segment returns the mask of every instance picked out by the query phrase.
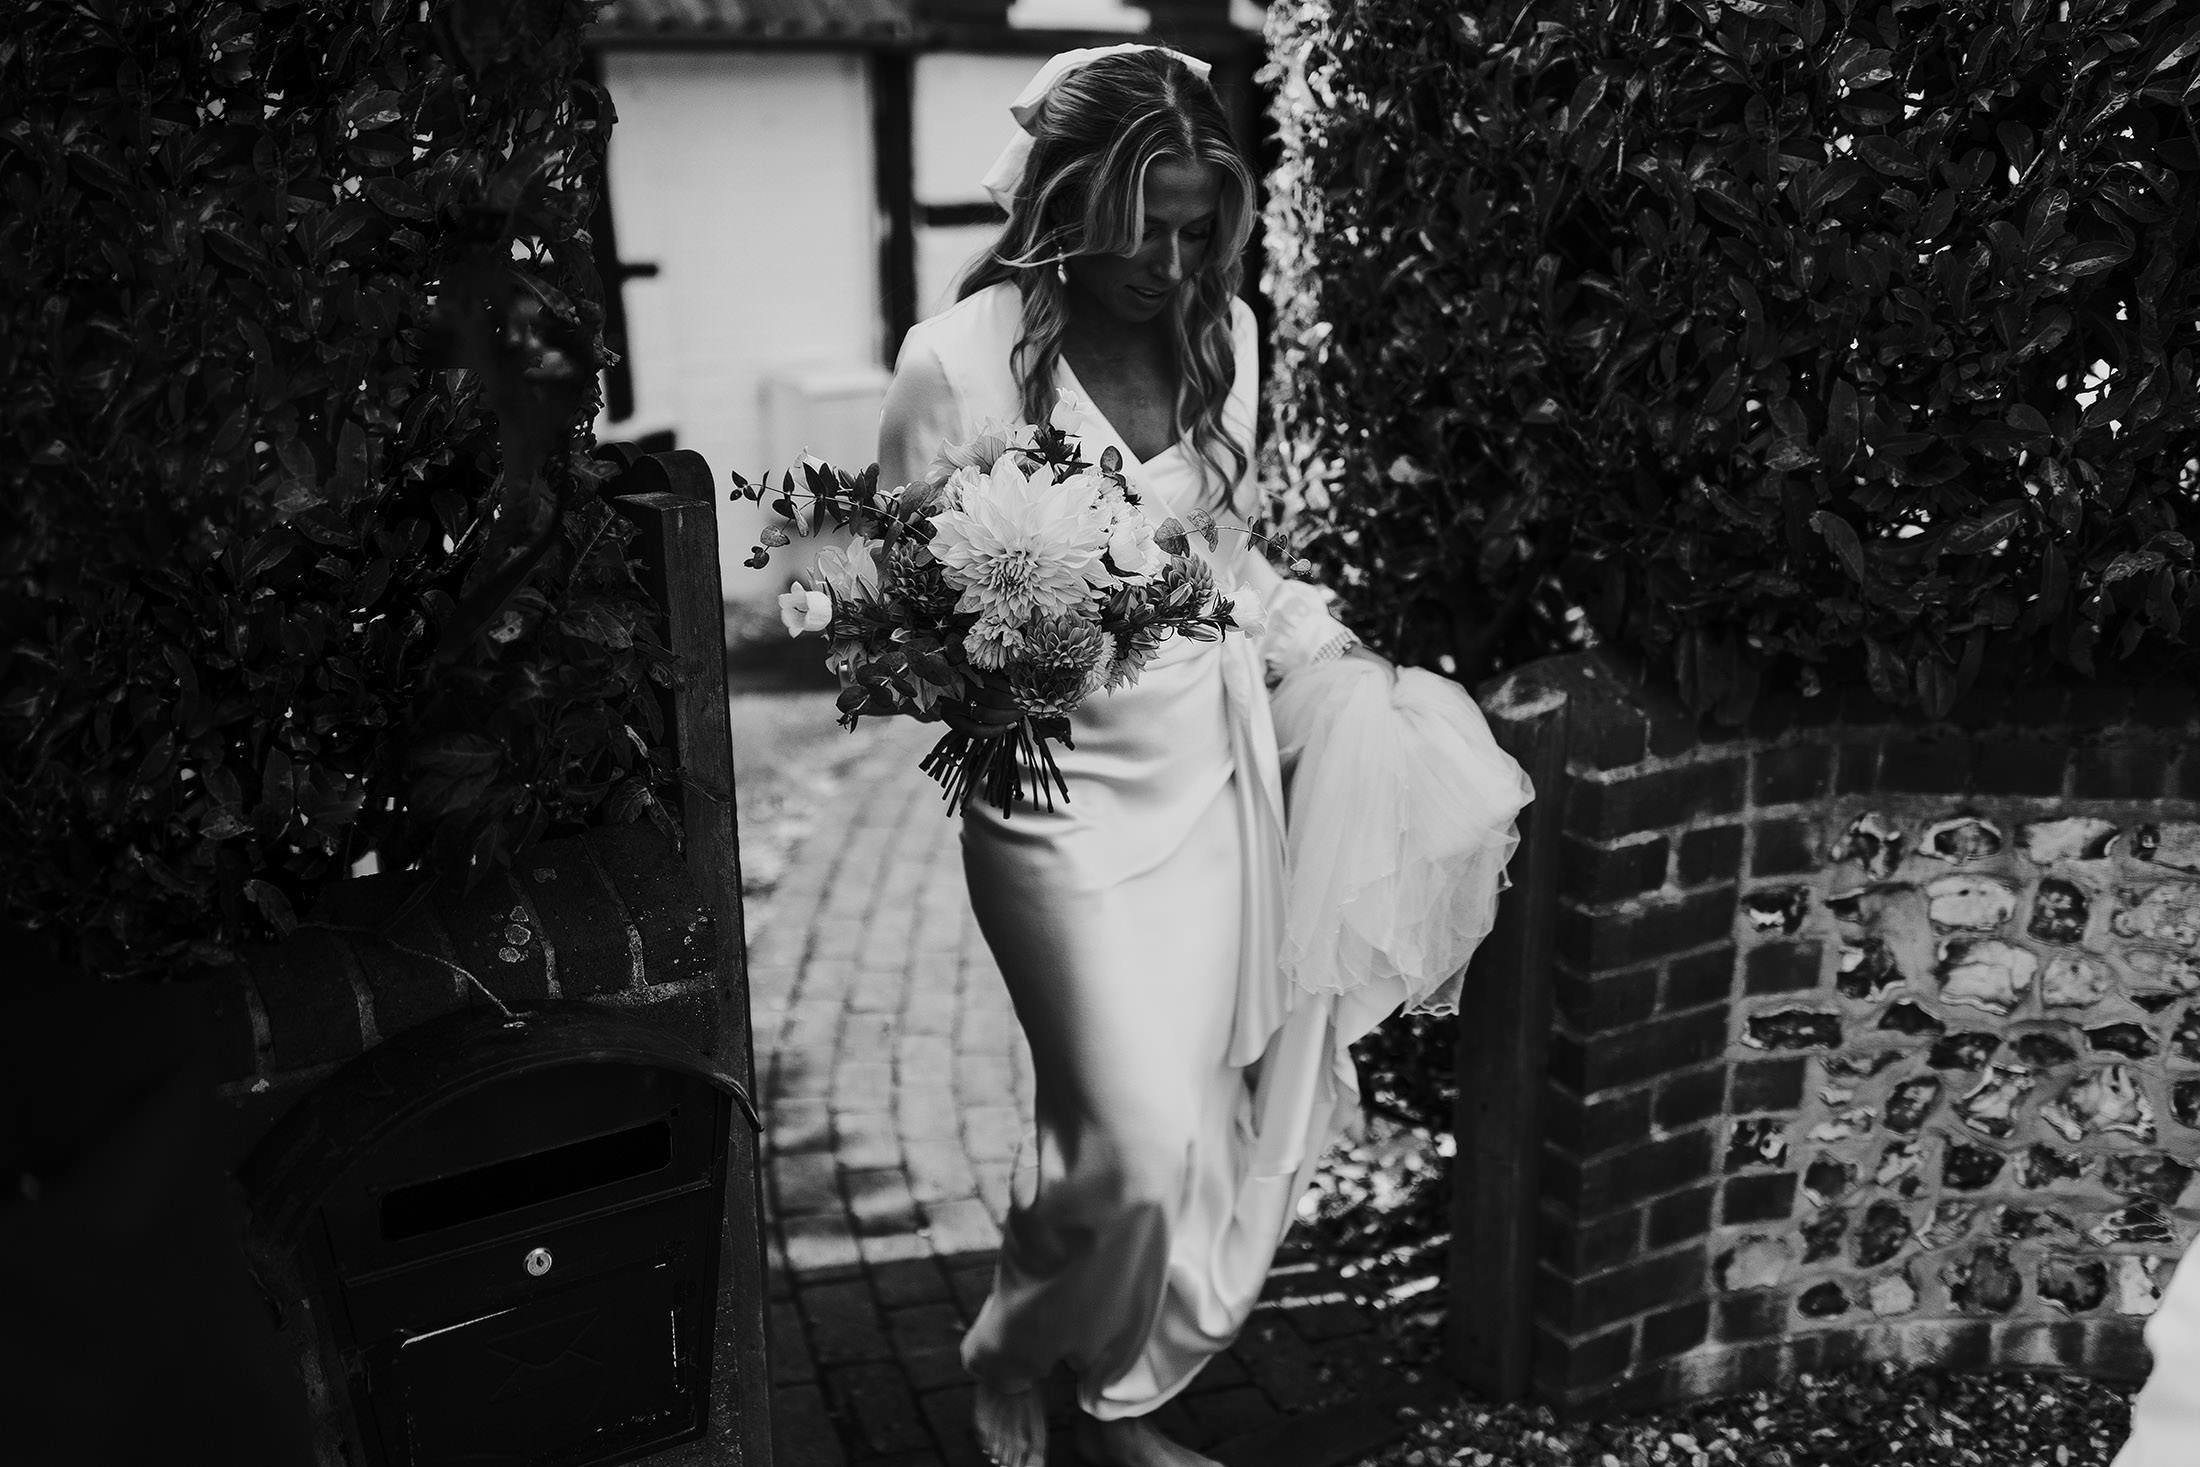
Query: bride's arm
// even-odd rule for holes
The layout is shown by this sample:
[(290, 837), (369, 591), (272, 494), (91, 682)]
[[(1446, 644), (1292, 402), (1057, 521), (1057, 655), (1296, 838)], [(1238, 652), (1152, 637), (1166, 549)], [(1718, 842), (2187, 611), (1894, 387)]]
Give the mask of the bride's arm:
[[(1383, 661), (1377, 655), (1360, 646), (1357, 636), (1332, 615), (1322, 589), (1308, 582), (1284, 577), (1265, 555), (1266, 545), (1248, 539), (1239, 567), (1239, 581), (1259, 599), (1266, 619), (1258, 637), (1271, 683), (1297, 670), (1348, 653)], [(1223, 522), (1234, 530), (1245, 525), (1244, 519), (1233, 512)]]
[(923, 479), (941, 445), (961, 437), (960, 412), (939, 355), (919, 331), (912, 331), (904, 343), (882, 406), (878, 453), (881, 487), (898, 487)]

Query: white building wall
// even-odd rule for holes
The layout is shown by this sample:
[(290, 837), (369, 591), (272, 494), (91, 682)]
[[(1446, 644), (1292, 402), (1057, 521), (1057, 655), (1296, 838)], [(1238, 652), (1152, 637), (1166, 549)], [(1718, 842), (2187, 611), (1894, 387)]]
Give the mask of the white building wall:
[(997, 225), (930, 227), (920, 225), (916, 230), (916, 260), (918, 315), (920, 319), (939, 313), (953, 304), (955, 284), (976, 255), (991, 244), (999, 232)]
[[(723, 584), (728, 597), (755, 601), (781, 590), (807, 552), (780, 551), (766, 573), (741, 566), (761, 524), (760, 512), (725, 500), (732, 469), (756, 476), (792, 450), (776, 442), (764, 409), (767, 383), (803, 371), (814, 379), (876, 370), (882, 348), (878, 280), (879, 242), (868, 91), (861, 57), (844, 53), (617, 50), (605, 54), (605, 80), (619, 113), (609, 144), (608, 174), (621, 256), (659, 266), (655, 278), (629, 280), (624, 288), (636, 415), (621, 424), (598, 423), (599, 437), (629, 437), (666, 427), (708, 459), (721, 487), (719, 522)], [(817, 423), (830, 441), (808, 441), (811, 452), (858, 469), (875, 457), (875, 408), (848, 410), (843, 390)]]
[[(1015, 129), (1007, 108), (1041, 66), (1044, 57), (930, 52), (916, 59), (912, 84), (914, 173), (913, 192), (919, 205), (981, 204), (987, 198), (980, 183)], [(931, 315), (951, 303), (953, 282), (974, 254), (990, 244), (998, 230), (994, 226), (919, 227), (915, 233), (919, 316)]]

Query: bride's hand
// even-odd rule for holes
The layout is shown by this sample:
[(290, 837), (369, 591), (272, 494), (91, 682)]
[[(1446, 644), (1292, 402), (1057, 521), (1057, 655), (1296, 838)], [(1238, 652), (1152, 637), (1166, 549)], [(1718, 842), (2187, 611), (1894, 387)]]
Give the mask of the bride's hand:
[(988, 738), (1004, 736), (1022, 721), (1023, 713), (1014, 707), (980, 702), (958, 702), (943, 700), (937, 706), (938, 715), (953, 729), (969, 737)]

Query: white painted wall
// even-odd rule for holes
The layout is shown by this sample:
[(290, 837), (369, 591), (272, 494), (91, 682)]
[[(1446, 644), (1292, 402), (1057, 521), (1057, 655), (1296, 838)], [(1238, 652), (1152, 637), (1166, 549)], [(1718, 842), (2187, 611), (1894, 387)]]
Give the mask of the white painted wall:
[[(1044, 57), (930, 53), (916, 58), (911, 99), (914, 115), (914, 196), (919, 204), (946, 205), (981, 203), (986, 198), (981, 181), (1016, 128), (1007, 108), (1037, 72)], [(951, 304), (953, 282), (974, 254), (991, 243), (997, 231), (993, 226), (918, 227), (915, 242), (919, 315), (929, 316)]]
[(915, 232), (918, 317), (924, 318), (938, 313), (953, 304), (955, 284), (977, 253), (990, 245), (1000, 230), (995, 225), (978, 225), (951, 227), (918, 227)]
[[(709, 460), (723, 491), (734, 468), (753, 476), (773, 466), (778, 446), (764, 410), (767, 382), (805, 367), (860, 372), (879, 360), (878, 235), (868, 93), (860, 57), (842, 54), (619, 50), (604, 54), (606, 81), (619, 115), (608, 146), (610, 188), (622, 257), (659, 266), (656, 278), (628, 280), (625, 290), (636, 413), (618, 426), (598, 423), (599, 437), (628, 437), (666, 427)], [(786, 550), (762, 574), (741, 567), (761, 521), (756, 510), (719, 500), (722, 587), (734, 600), (768, 599), (795, 574)], [(827, 440), (806, 442), (821, 457), (859, 469), (875, 457), (875, 411), (839, 404), (820, 417)]]
[(940, 204), (980, 202), (986, 197), (979, 183), (1015, 130), (1007, 108), (1042, 65), (1042, 57), (938, 52), (917, 56), (913, 71), (915, 196), (919, 203)]

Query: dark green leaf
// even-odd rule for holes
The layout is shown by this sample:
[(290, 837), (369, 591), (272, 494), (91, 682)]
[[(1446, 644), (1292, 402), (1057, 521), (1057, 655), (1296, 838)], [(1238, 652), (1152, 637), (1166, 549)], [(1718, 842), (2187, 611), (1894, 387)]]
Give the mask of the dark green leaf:
[(1876, 638), (1866, 638), (1865, 643), (1868, 683), (1877, 697), (1892, 706), (1907, 706), (1912, 700), (1912, 681), (1909, 667), (1902, 657)]
[(1810, 523), (1824, 538), (1851, 579), (1861, 584), (1867, 578), (1862, 546), (1853, 528), (1843, 517), (1829, 510), (1821, 510), (1812, 515)]
[(1925, 713), (1934, 718), (1945, 717), (1961, 692), (1961, 684), (1955, 667), (1937, 657), (1927, 656), (1919, 659), (1913, 670), (1917, 703)]
[(1952, 554), (1975, 554), (1992, 548), (2013, 533), (2023, 521), (2024, 501), (2008, 501), (1994, 506), (1983, 514), (1957, 523), (1950, 527), (1943, 545), (1945, 551)]
[(1900, 177), (1923, 177), (1925, 171), (1918, 163), (1913, 152), (1897, 139), (1881, 135), (1867, 135), (1856, 139), (1855, 153), (1877, 172)]
[(278, 934), (287, 936), (297, 927), (297, 919), (289, 898), (278, 888), (264, 879), (254, 878), (245, 883), (244, 891)]
[(2100, 583), (2105, 586), (2138, 575), (2160, 569), (2168, 564), (2167, 557), (2160, 552), (2152, 550), (2125, 551), (2114, 557), (2101, 572)]
[(2130, 256), (2130, 250), (2122, 245), (2106, 242), (2080, 245), (2064, 257), (2061, 267), (2063, 273), (2074, 276), (2092, 275), (2124, 263)]
[(2196, 20), (2147, 68), (2150, 75), (2158, 75), (2169, 70), (2196, 54), (2200, 54), (2200, 20)]
[(1948, 228), (1954, 217), (1959, 199), (1953, 189), (1942, 189), (1935, 194), (1920, 216), (1915, 235), (1921, 241), (1935, 240)]

